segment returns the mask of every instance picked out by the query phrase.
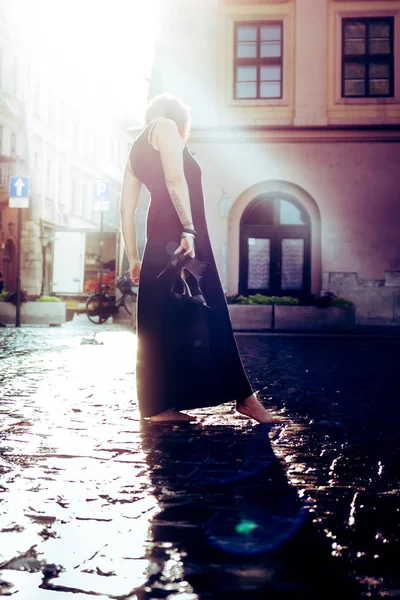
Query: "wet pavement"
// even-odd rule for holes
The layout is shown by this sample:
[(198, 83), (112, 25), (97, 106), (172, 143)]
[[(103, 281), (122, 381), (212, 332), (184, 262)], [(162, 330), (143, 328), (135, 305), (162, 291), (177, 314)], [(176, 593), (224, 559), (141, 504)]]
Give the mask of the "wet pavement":
[(96, 598), (192, 600), (203, 599), (259, 600), (266, 598), (400, 598), (399, 565), (399, 463), (400, 379), (398, 367), (400, 339), (338, 336), (299, 336), (237, 335), (238, 344), (252, 383), (268, 407), (287, 418), (282, 426), (261, 426), (235, 414), (231, 405), (193, 411), (200, 422), (187, 426), (153, 425), (140, 421), (135, 400), (134, 363), (136, 336), (122, 325), (93, 326), (82, 316), (60, 328), (0, 329), (1, 430), (0, 435), (0, 594), (24, 600), (86, 600)]

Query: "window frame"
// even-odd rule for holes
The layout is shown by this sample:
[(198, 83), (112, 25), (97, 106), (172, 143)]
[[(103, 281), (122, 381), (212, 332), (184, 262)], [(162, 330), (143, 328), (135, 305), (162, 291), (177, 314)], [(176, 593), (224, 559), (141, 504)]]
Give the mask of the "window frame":
[[(330, 124), (354, 124), (355, 122), (373, 124), (382, 123), (382, 116), (372, 112), (372, 107), (387, 105), (390, 116), (385, 115), (384, 123), (398, 123), (398, 117), (395, 110), (400, 103), (400, 77), (395, 77), (394, 84), (394, 97), (342, 97), (342, 18), (389, 17), (394, 18), (394, 33), (400, 31), (400, 8), (384, 9), (370, 9), (367, 5), (357, 10), (350, 10), (337, 1), (333, 3), (330, 19), (331, 42), (329, 46), (329, 56), (334, 72), (334, 76), (331, 82), (328, 81), (330, 100), (328, 112), (328, 119)], [(400, 55), (400, 35), (394, 35), (394, 68), (398, 67), (396, 58)]]
[[(275, 193), (266, 192), (254, 197), (244, 210), (241, 216), (239, 226), (239, 252), (238, 293), (245, 295), (253, 294), (280, 295), (285, 295), (301, 299), (306, 299), (310, 296), (311, 290), (312, 237), (311, 232), (312, 227), (310, 213), (296, 198), (283, 192)], [(248, 272), (249, 264), (248, 241), (249, 237), (270, 239), (270, 259), (269, 288), (264, 289), (248, 288)], [(303, 256), (303, 288), (299, 290), (295, 289), (282, 289), (282, 239), (304, 239)], [(301, 225), (297, 224), (280, 224), (280, 203), (281, 199), (288, 201), (299, 209), (307, 222)], [(265, 201), (271, 202), (272, 214), (272, 220), (271, 224), (259, 223), (246, 223), (246, 218), (256, 204)]]
[[(356, 99), (391, 99), (395, 97), (394, 56), (395, 47), (394, 42), (394, 32), (395, 24), (393, 16), (363, 16), (343, 16), (341, 20), (341, 97), (343, 100)], [(366, 27), (366, 35), (365, 39), (366, 45), (366, 50), (365, 54), (358, 55), (354, 54), (350, 55), (345, 55), (345, 27), (347, 23), (356, 21), (365, 23)], [(390, 36), (389, 34), (390, 54), (369, 54), (369, 24), (378, 21), (386, 21), (389, 26)], [(345, 95), (345, 65), (352, 62), (365, 65), (365, 93), (361, 95)], [(368, 70), (370, 62), (381, 62), (389, 65), (389, 94), (371, 94), (369, 89), (370, 81)]]
[(10, 156), (12, 157), (16, 157), (17, 155), (17, 135), (15, 131), (11, 131), (10, 140)]
[[(285, 46), (284, 41), (284, 19), (259, 19), (250, 21), (244, 20), (234, 20), (233, 25), (233, 56), (232, 101), (238, 101), (257, 102), (282, 101), (284, 97), (284, 50)], [(237, 82), (236, 75), (236, 70), (238, 66), (255, 66), (257, 71), (257, 78), (256, 83), (257, 89), (257, 93), (256, 97), (236, 97), (236, 86)], [(260, 97), (260, 87), (261, 83), (260, 72), (262, 65), (279, 65), (281, 69), (280, 86), (280, 95), (272, 97)], [(267, 25), (279, 25), (281, 33), (280, 40), (280, 57), (260, 57), (261, 39), (261, 28)], [(248, 58), (237, 58), (238, 28), (241, 26), (255, 26), (257, 29), (257, 35), (256, 44), (257, 56)]]

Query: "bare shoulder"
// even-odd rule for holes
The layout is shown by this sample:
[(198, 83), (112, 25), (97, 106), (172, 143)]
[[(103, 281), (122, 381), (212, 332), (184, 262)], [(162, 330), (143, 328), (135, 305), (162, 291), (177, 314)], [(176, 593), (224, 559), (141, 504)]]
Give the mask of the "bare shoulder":
[(158, 150), (162, 150), (166, 146), (173, 146), (178, 147), (182, 150), (184, 143), (179, 133), (176, 123), (172, 120), (164, 117), (160, 117), (154, 127), (154, 134), (152, 142), (154, 147)]

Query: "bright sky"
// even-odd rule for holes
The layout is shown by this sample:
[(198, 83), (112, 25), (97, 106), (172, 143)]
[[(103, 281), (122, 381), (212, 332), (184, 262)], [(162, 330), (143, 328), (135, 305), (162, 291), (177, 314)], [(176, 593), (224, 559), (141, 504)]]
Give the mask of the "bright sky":
[(50, 83), (53, 88), (68, 96), (70, 101), (79, 105), (83, 110), (95, 113), (115, 112), (129, 115), (141, 120), (146, 103), (147, 83), (154, 54), (154, 48), (159, 29), (159, 0), (25, 0), (23, 35), (31, 58), (39, 68), (43, 82)]

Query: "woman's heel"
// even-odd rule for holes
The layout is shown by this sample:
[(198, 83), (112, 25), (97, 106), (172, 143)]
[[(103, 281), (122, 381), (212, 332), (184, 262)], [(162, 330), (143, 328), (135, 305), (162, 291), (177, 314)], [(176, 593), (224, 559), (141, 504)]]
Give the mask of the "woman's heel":
[(196, 279), (195, 280), (195, 284), (191, 287), (184, 277), (182, 276), (181, 281), (184, 286), (186, 295), (188, 300), (205, 307), (209, 309), (211, 308), (207, 304), (205, 299), (201, 292)]
[[(182, 253), (171, 258), (164, 269), (157, 275), (157, 279), (161, 278), (165, 279), (170, 293), (176, 300), (181, 302), (187, 300), (191, 301), (195, 303), (209, 308), (201, 290), (199, 283), (202, 278), (204, 272), (208, 265), (208, 263), (197, 260), (189, 256), (184, 256)], [(190, 281), (188, 282), (183, 275), (185, 270), (190, 276)]]

